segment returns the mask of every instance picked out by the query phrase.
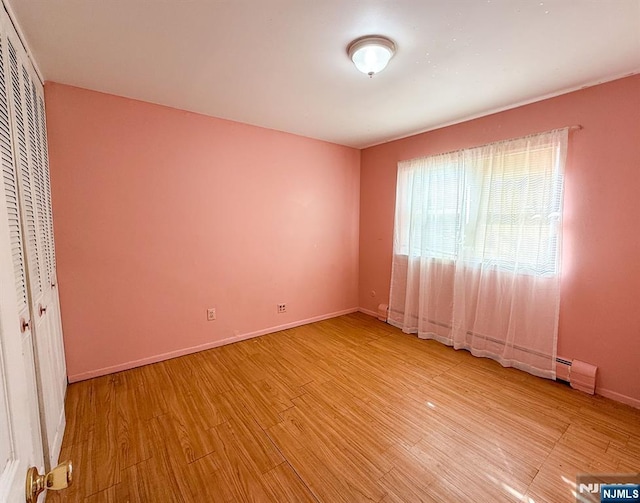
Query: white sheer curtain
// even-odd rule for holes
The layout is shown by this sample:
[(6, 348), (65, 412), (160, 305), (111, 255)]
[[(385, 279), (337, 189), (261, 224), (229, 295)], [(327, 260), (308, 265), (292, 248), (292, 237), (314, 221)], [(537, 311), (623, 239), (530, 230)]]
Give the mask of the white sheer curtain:
[(432, 338), (458, 349), (469, 349), (473, 355), (493, 358), (505, 366), (513, 366), (542, 377), (555, 378), (555, 366), (559, 305), (563, 178), (568, 128), (517, 139), (399, 163), (398, 172), (389, 322), (408, 333), (417, 333), (420, 338)]

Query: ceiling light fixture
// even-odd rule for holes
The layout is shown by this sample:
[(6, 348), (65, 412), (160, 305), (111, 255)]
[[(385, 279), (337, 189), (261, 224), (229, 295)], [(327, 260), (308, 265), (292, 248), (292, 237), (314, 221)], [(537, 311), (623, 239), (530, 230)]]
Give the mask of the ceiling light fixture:
[(348, 47), (347, 51), (350, 58), (358, 70), (372, 77), (375, 74), (383, 70), (394, 55), (396, 50), (395, 42), (383, 36), (374, 35), (361, 37), (353, 41)]

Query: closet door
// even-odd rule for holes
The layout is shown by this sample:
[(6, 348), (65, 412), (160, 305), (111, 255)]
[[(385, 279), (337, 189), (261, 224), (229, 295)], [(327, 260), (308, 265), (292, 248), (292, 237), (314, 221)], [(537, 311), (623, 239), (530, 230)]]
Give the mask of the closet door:
[(34, 341), (37, 381), (46, 468), (56, 465), (65, 427), (64, 402), (66, 387), (66, 376), (56, 281), (48, 158), (46, 151), (46, 136), (43, 91), (20, 44), (15, 42), (18, 37), (9, 37), (8, 48), (11, 83), (10, 87), (13, 141), (16, 154), (22, 225), (28, 284), (28, 303), (31, 313)]
[(17, 161), (14, 149), (9, 103), (11, 82), (8, 58), (7, 20), (0, 16), (0, 109), (0, 165), (2, 172), (2, 196), (0, 200), (0, 501), (24, 501), (25, 475), (29, 466), (33, 465), (42, 468), (43, 462), (40, 423), (35, 374), (31, 322), (29, 309), (25, 254), (23, 246), (25, 238), (21, 223)]
[(45, 211), (42, 226), (44, 230), (41, 240), (45, 241), (47, 280), (45, 284), (43, 299), (45, 303), (47, 316), (46, 320), (49, 324), (49, 343), (52, 383), (56, 388), (58, 419), (56, 426), (54, 448), (56, 461), (62, 443), (65, 425), (64, 402), (68, 382), (64, 348), (56, 270), (55, 249), (53, 230), (53, 219), (46, 125), (44, 90), (38, 79), (32, 81), (32, 88), (34, 95), (34, 107), (36, 127), (39, 139), (38, 146), (38, 155), (41, 160), (43, 201)]

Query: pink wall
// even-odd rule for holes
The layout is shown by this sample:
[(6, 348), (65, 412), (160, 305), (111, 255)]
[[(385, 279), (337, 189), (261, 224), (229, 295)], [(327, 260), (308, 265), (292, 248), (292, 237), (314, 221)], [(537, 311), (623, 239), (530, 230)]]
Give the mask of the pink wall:
[[(68, 371), (73, 381), (266, 332), (276, 327), (294, 325), (357, 308), (360, 151), (351, 148), (53, 83), (46, 83), (46, 97), (58, 271)], [(206, 322), (206, 308), (217, 308), (217, 321)], [(287, 302), (287, 314), (277, 314), (276, 303)]]
[(597, 392), (640, 407), (640, 74), (493, 115), (366, 149), (362, 153), (360, 219), (360, 307), (375, 312), (379, 303), (387, 302), (390, 282), (397, 161), (468, 147), (570, 125), (581, 124), (585, 128), (570, 135), (565, 194), (563, 272), (558, 354), (592, 363), (599, 367)]

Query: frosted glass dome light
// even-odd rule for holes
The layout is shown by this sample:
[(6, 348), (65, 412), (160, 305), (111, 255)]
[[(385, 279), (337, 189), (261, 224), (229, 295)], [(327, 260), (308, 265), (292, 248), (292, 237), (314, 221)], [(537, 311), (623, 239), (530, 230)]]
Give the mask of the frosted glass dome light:
[(372, 77), (375, 74), (383, 70), (395, 53), (396, 48), (394, 43), (390, 39), (379, 36), (366, 36), (355, 40), (348, 46), (348, 53), (350, 58), (358, 70)]

